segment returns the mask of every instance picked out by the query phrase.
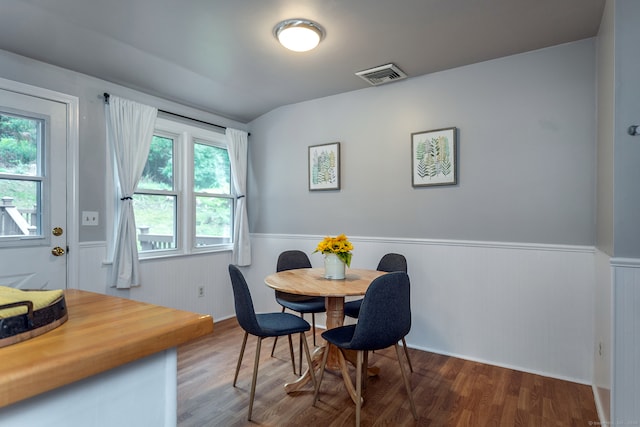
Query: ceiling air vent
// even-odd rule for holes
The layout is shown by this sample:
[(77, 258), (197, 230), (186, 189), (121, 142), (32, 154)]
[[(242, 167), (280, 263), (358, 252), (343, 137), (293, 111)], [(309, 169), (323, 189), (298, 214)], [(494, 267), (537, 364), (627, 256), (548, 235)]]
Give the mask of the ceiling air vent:
[(407, 78), (407, 75), (394, 64), (388, 64), (357, 72), (355, 74), (374, 86), (383, 84)]

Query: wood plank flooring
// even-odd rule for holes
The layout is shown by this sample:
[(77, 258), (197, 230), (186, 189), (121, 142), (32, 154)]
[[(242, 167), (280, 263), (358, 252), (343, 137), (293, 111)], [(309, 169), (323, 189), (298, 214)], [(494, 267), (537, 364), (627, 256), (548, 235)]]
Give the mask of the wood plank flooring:
[[(419, 420), (415, 421), (412, 416), (394, 350), (390, 348), (370, 354), (369, 361), (380, 368), (380, 375), (369, 379), (364, 395), (365, 401), (362, 411), (362, 426), (595, 426), (598, 420), (591, 387), (583, 385), (417, 350), (409, 349), (414, 369), (410, 377)], [(340, 377), (325, 373), (317, 406), (312, 407), (313, 393), (311, 384), (296, 394), (286, 395), (283, 384), (294, 380), (286, 338), (279, 340), (274, 357), (270, 357), (272, 339), (263, 340), (252, 422), (246, 420), (256, 340), (250, 336), (236, 387), (232, 386), (234, 371), (242, 340), (243, 332), (234, 318), (216, 323), (212, 335), (182, 346), (178, 350), (178, 427), (279, 426), (351, 426), (355, 424), (355, 406), (349, 397)], [(294, 349), (298, 360), (298, 341), (294, 338)], [(307, 342), (312, 346), (310, 335)]]

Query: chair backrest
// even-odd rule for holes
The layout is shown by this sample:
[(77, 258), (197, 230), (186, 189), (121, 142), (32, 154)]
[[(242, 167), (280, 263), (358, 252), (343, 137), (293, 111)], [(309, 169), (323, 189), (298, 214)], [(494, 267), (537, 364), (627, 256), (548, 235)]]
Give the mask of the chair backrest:
[(386, 348), (396, 343), (409, 333), (411, 326), (410, 283), (408, 274), (404, 272), (391, 272), (375, 279), (368, 288), (362, 303), (354, 333), (348, 348), (359, 350), (374, 350)]
[[(310, 260), (305, 252), (298, 250), (287, 250), (280, 254), (277, 261), (276, 271), (278, 272), (295, 269), (304, 268), (311, 268), (312, 266)], [(276, 290), (275, 293), (276, 297), (285, 300), (298, 302), (312, 299), (312, 297), (292, 294)]]
[(310, 261), (306, 253), (302, 251), (298, 250), (288, 250), (281, 253), (278, 258), (277, 262), (276, 271), (278, 272), (288, 270), (303, 268), (311, 268), (312, 266)]
[(377, 267), (378, 271), (390, 272), (394, 272), (398, 271), (407, 272), (407, 263), (406, 259), (403, 255), (395, 253), (387, 253), (381, 258)]
[(228, 268), (231, 280), (234, 295), (235, 309), (236, 315), (238, 322), (243, 329), (250, 334), (260, 336), (262, 331), (258, 323), (249, 289), (245, 279), (242, 273), (237, 266), (230, 264)]

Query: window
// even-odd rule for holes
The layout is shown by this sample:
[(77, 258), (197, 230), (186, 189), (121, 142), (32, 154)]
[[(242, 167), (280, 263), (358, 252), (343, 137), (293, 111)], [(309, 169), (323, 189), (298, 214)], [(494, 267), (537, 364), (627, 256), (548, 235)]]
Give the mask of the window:
[(146, 165), (134, 196), (133, 203), (137, 229), (138, 247), (141, 258), (163, 255), (190, 253), (231, 248), (233, 231), (234, 199), (232, 192), (230, 163), (224, 134), (164, 119), (158, 118)]

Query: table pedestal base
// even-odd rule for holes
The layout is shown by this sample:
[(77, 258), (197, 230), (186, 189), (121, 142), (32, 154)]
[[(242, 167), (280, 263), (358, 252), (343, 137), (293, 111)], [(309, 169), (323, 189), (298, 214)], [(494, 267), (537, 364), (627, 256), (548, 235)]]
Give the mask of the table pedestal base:
[[(344, 307), (345, 297), (364, 296), (371, 281), (387, 273), (374, 270), (368, 270), (350, 269), (343, 280), (329, 280), (324, 278), (323, 269), (313, 268), (304, 268), (281, 271), (265, 277), (265, 283), (272, 288), (281, 291), (300, 295), (325, 296), (326, 320), (327, 330), (342, 326), (344, 321)], [(357, 367), (356, 351), (338, 350), (335, 346), (326, 345), (313, 351), (311, 367), (299, 378), (293, 382), (285, 384), (285, 392), (290, 393), (300, 391), (311, 379), (310, 369), (316, 372), (321, 364), (324, 352), (329, 351), (326, 367), (327, 371), (341, 374), (347, 389), (354, 402), (357, 400), (355, 389), (350, 377), (347, 362)], [(378, 375), (379, 369), (375, 367), (368, 367), (366, 362), (366, 376), (373, 376)]]
[[(314, 350), (312, 357), (312, 368), (316, 374), (316, 378), (318, 378), (319, 370), (324, 353), (329, 346), (329, 351), (336, 353), (335, 358), (338, 361), (337, 366), (331, 367), (328, 360), (325, 370), (337, 374), (341, 374), (347, 390), (354, 403), (358, 400), (355, 389), (349, 373), (347, 362), (351, 363), (353, 367), (357, 366), (357, 352), (350, 350), (341, 350), (333, 346), (325, 345)], [(306, 369), (302, 376), (293, 382), (284, 384), (286, 393), (290, 393), (298, 391), (311, 381), (310, 369)], [(377, 376), (379, 373), (379, 367), (371, 366), (366, 366), (366, 372), (368, 377)]]

